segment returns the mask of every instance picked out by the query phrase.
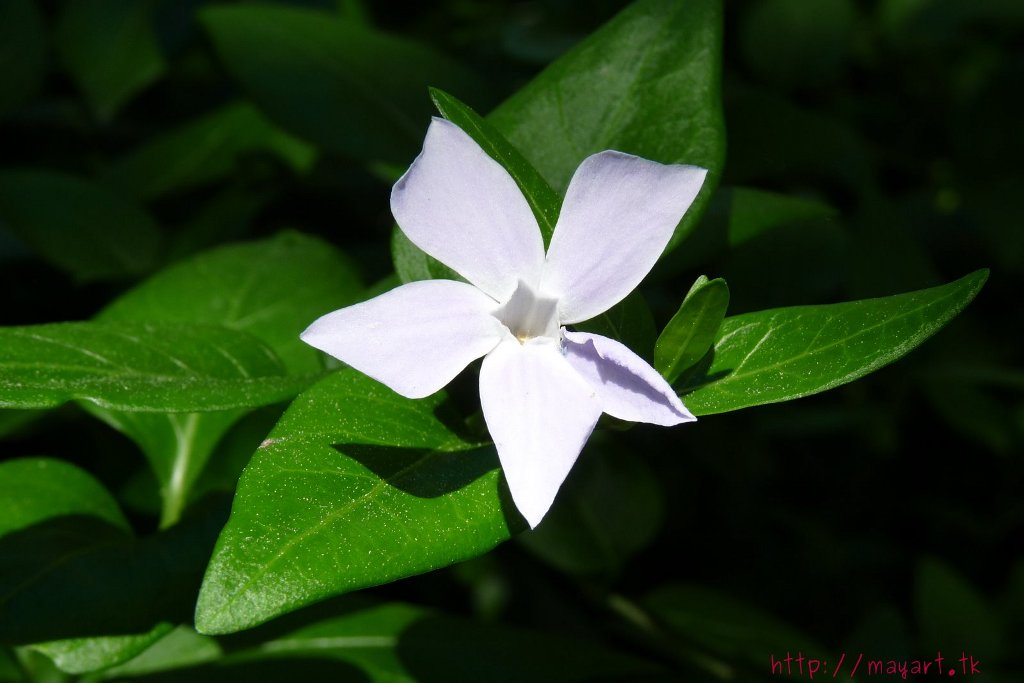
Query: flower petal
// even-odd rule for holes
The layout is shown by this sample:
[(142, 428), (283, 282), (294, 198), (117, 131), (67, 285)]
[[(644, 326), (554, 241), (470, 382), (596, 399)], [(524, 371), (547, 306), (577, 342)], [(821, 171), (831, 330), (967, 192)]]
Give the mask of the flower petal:
[(332, 312), (318, 319), (300, 335), (303, 341), (333, 356), (409, 398), (422, 398), (441, 389), (472, 361), (493, 349), (508, 331), (490, 313), (496, 303), (471, 285), (445, 280), (432, 280), (409, 283), (367, 301)]
[(532, 528), (537, 526), (550, 507), (557, 492), (587, 440), (601, 413), (594, 391), (567, 363), (555, 343), (531, 342), (524, 344), (509, 338), (484, 358), (480, 376), (480, 394), (484, 417), (494, 442), (515, 504)]
[(591, 384), (597, 392), (602, 411), (623, 420), (669, 426), (696, 419), (686, 408), (670, 386), (654, 368), (621, 343), (599, 335), (579, 332), (565, 332), (564, 337), (565, 356), (571, 366)]
[(638, 285), (654, 265), (666, 246), (676, 226), (698, 193), (707, 171), (694, 166), (666, 165), (614, 151), (605, 151), (585, 159), (571, 180), (549, 248), (541, 285), (544, 292), (560, 299), (560, 320), (565, 325), (593, 318), (621, 300)]
[(501, 303), (509, 299), (521, 278), (534, 288), (537, 284), (544, 257), (543, 243), (536, 219), (514, 180), (502, 166), (492, 159), (462, 130), (450, 122), (435, 118), (428, 129), (422, 152), (394, 187), (391, 196), (391, 209), (402, 231), (418, 247), (454, 270)]

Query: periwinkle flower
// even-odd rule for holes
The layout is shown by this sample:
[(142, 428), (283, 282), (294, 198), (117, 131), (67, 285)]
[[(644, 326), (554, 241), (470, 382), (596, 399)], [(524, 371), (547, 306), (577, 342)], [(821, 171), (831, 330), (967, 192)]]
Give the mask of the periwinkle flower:
[(547, 253), (535, 217), (512, 177), (462, 130), (448, 121), (435, 118), (428, 130), (422, 152), (392, 190), (391, 207), (400, 229), (415, 245), (465, 278), (469, 283), (441, 280), (411, 282), (370, 300), (324, 315), (303, 332), (302, 339), (409, 398), (421, 398), (440, 390), (473, 360), (484, 356), (479, 377), (481, 407), (516, 506), (533, 528), (542, 520), (602, 412), (623, 420), (670, 426), (695, 419), (656, 370), (620, 342), (595, 334), (569, 331), (564, 327), (596, 317), (626, 297), (650, 271), (703, 183), (707, 170), (692, 166), (662, 164), (611, 150), (585, 158), (570, 182)]

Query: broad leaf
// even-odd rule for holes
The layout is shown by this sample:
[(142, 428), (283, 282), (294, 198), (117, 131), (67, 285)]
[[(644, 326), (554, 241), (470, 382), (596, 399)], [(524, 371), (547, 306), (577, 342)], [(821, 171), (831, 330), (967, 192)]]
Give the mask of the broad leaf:
[(173, 627), (168, 622), (161, 622), (149, 631), (133, 635), (100, 636), (59, 640), (34, 645), (33, 648), (49, 657), (60, 670), (67, 673), (78, 674), (96, 671), (129, 661), (171, 632)]
[(634, 291), (613, 307), (594, 318), (575, 325), (575, 329), (605, 336), (620, 341), (644, 359), (650, 361), (657, 333), (652, 313), (646, 302), (638, 292)]
[(310, 146), (275, 127), (253, 105), (239, 103), (229, 105), (153, 139), (114, 163), (102, 176), (104, 183), (121, 191), (142, 198), (149, 199), (224, 177), (235, 170), (243, 154), (258, 152), (271, 152), (298, 172), (309, 170), (315, 158), (315, 152)]
[(679, 583), (661, 586), (643, 599), (644, 606), (664, 624), (680, 646), (681, 651), (692, 653), (694, 647), (759, 668), (766, 666), (767, 653), (775, 654), (776, 658), (785, 657), (787, 652), (811, 654), (825, 652), (820, 645), (799, 630), (777, 618), (739, 600), (705, 586)]
[(358, 22), (320, 12), (269, 5), (246, 5), (207, 8), (200, 15), (227, 70), (252, 96), (258, 105), (278, 124), (331, 152), (366, 160), (407, 163), (417, 150), (429, 112), (429, 101), (424, 95), (428, 85), (438, 85), (458, 91), (476, 89), (474, 79), (458, 64), (417, 43), (378, 32)]
[[(333, 247), (317, 239), (294, 233), (283, 233), (270, 239), (211, 250), (164, 270), (113, 302), (98, 317), (104, 321), (157, 321), (171, 323), (214, 323), (256, 335), (276, 353), (291, 374), (301, 375), (321, 370), (320, 353), (300, 341), (298, 334), (318, 316), (352, 302), (362, 289), (353, 264)], [(243, 414), (239, 411), (197, 414), (161, 415), (92, 410), (108, 423), (128, 435), (141, 447), (157, 474), (164, 502), (162, 523), (166, 527), (175, 521), (186, 504), (191, 489), (221, 437)]]
[(146, 272), (155, 265), (161, 240), (160, 231), (151, 217), (139, 207), (101, 187), (75, 177), (46, 171), (11, 170), (0, 172), (0, 227), (13, 233), (52, 265), (67, 271), (83, 281), (126, 277)]
[(43, 408), (78, 399), (119, 410), (173, 412), (219, 410), (270, 404), (292, 396), (312, 380), (311, 376), (289, 377), (271, 349), (250, 335), (221, 327), (99, 323), (60, 323), (44, 325), (0, 328), (0, 407)]
[(551, 509), (540, 526), (517, 537), (518, 541), (540, 558), (564, 572), (608, 580), (616, 576), (626, 561), (652, 541), (660, 526), (664, 504), (662, 489), (644, 460), (633, 453), (623, 453), (610, 448), (602, 452), (588, 444), (585, 454), (579, 459), (559, 493)]
[(469, 107), (452, 96), (433, 87), (430, 92), (435, 105), (443, 116), (460, 127), (492, 158), (499, 162), (510, 174), (528, 202), (538, 222), (546, 247), (555, 228), (562, 199), (548, 183), (511, 143), (490, 123), (481, 117)]
[(688, 378), (687, 383), (692, 389), (685, 397), (686, 406), (697, 415), (725, 412), (751, 406), (788, 400), (824, 391), (857, 379), (903, 356), (940, 329), (968, 305), (981, 288), (988, 276), (988, 270), (980, 270), (949, 284), (899, 295), (831, 305), (794, 307), (757, 312), (726, 318), (718, 334), (708, 366)]
[(914, 587), (914, 606), (920, 633), (920, 646), (929, 649), (937, 649), (944, 652), (956, 652), (966, 646), (961, 643), (969, 643), (970, 653), (984, 662), (998, 659), (1003, 651), (1001, 624), (994, 609), (972, 584), (950, 567), (934, 559), (924, 559), (917, 568)]
[(5, 0), (0, 6), (0, 53), (0, 116), (27, 101), (34, 96), (44, 78), (46, 61), (45, 27), (36, 2), (32, 0)]
[(438, 568), (483, 553), (507, 538), (523, 524), (508, 498), (494, 450), (476, 448), (446, 424), (443, 393), (418, 401), (408, 400), (355, 371), (344, 370), (326, 378), (298, 397), (255, 455), (241, 478), (230, 520), (220, 538), (205, 579), (196, 612), (196, 627), (205, 634), (238, 631), (326, 597)]
[[(69, 0), (64, 6), (55, 33), (56, 49), (63, 63), (87, 98), (100, 119), (107, 120), (130, 98), (161, 75), (165, 66), (153, 25), (156, 2), (149, 0)], [(104, 30), (95, 30), (98, 25)]]
[(684, 370), (698, 362), (711, 347), (724, 318), (729, 300), (729, 289), (724, 279), (708, 280), (707, 276), (700, 276), (691, 288), (680, 307), (657, 339), (654, 356), (654, 366), (670, 383), (674, 382)]
[(700, 194), (678, 228), (669, 248), (679, 243), (697, 222), (717, 183), (724, 160), (725, 138), (719, 93), (722, 23), (721, 0), (643, 0), (636, 2), (559, 59), (489, 115), (488, 120), (529, 160), (557, 192), (563, 192), (577, 166), (585, 157), (610, 148), (666, 163), (684, 163), (704, 167), (711, 171)]
[(81, 515), (94, 517), (124, 531), (129, 530), (129, 526), (116, 502), (106, 489), (89, 474), (73, 465), (60, 460), (36, 457), (10, 460), (0, 464), (0, 537), (55, 517)]
[[(90, 515), (57, 515), (0, 537), (0, 640), (15, 643), (38, 643), (59, 640), (80, 640), (66, 647), (96, 656), (105, 646), (111, 655), (123, 656), (127, 640), (105, 638), (130, 634), (146, 634), (164, 623), (180, 623), (189, 619), (202, 572), (214, 540), (226, 517), (225, 501), (208, 501), (170, 530), (139, 540), (107, 521)], [(98, 636), (106, 639), (82, 647), (84, 640)]]

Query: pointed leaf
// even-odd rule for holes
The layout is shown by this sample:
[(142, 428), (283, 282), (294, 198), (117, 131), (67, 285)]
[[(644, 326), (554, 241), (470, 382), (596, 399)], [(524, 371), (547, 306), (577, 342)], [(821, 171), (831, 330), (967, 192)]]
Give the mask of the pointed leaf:
[(268, 5), (245, 5), (207, 8), (200, 15), (227, 70), (249, 91), (258, 105), (278, 124), (331, 152), (368, 160), (408, 163), (422, 139), (424, 121), (429, 114), (429, 101), (423, 96), (428, 85), (447, 85), (458, 91), (475, 88), (472, 77), (462, 67), (425, 46), (375, 31), (357, 22), (321, 12)]
[(240, 482), (231, 517), (220, 538), (205, 579), (196, 612), (197, 629), (208, 634), (241, 630), (326, 597), (438, 568), (486, 552), (523, 526), (507, 498), (494, 450), (475, 448), (442, 421), (445, 411), (443, 392), (419, 401), (408, 400), (355, 371), (344, 370), (329, 376), (296, 399), (250, 462)]
[(132, 635), (102, 636), (51, 641), (31, 646), (36, 650), (49, 657), (60, 670), (67, 673), (78, 674), (96, 671), (129, 661), (167, 635), (173, 628), (169, 623), (161, 622), (148, 632)]
[(44, 171), (12, 170), (0, 172), (0, 229), (6, 229), (22, 240), (48, 262), (84, 281), (121, 278), (146, 272), (155, 265), (161, 240), (159, 228), (143, 209), (99, 186), (71, 176)]
[(711, 347), (724, 318), (729, 300), (729, 288), (723, 279), (708, 280), (706, 276), (700, 276), (684, 299), (679, 309), (666, 326), (655, 344), (654, 366), (672, 384), (683, 371), (699, 361)]
[(149, 0), (70, 0), (64, 6), (55, 34), (57, 52), (76, 83), (84, 92), (100, 119), (109, 119), (130, 98), (161, 75), (165, 65), (153, 24), (156, 2)]
[(751, 406), (789, 400), (831, 389), (859, 378), (901, 357), (930, 337), (966, 307), (982, 287), (988, 275), (988, 270), (980, 270), (949, 284), (899, 295), (838, 304), (775, 309), (726, 318), (718, 334), (709, 365), (686, 380), (691, 390), (685, 397), (686, 406), (696, 415), (724, 412)]
[(101, 177), (106, 185), (139, 198), (149, 199), (224, 177), (235, 170), (243, 154), (258, 151), (273, 153), (298, 172), (309, 170), (315, 158), (315, 152), (310, 146), (275, 127), (253, 105), (237, 103), (224, 107), (152, 139), (115, 162)]
[(529, 204), (538, 222), (546, 247), (549, 243), (556, 224), (561, 203), (561, 198), (537, 171), (511, 143), (490, 123), (469, 107), (451, 95), (436, 88), (430, 88), (431, 97), (439, 112), (448, 120), (456, 124), (472, 138), (489, 156), (497, 161), (509, 172)]
[(664, 163), (686, 163), (709, 169), (711, 173), (669, 245), (670, 250), (694, 227), (715, 187), (724, 161), (724, 128), (719, 93), (722, 22), (721, 0), (642, 0), (630, 6), (559, 59), (489, 115), (487, 120), (522, 152), (558, 193), (564, 191), (573, 172), (585, 157), (610, 148)]
[(172, 412), (215, 410), (271, 404), (292, 396), (312, 380), (312, 376), (287, 377), (279, 361), (267, 346), (245, 333), (213, 326), (181, 326), (99, 323), (62, 323), (36, 326), (0, 328), (0, 407), (37, 408), (56, 406), (75, 398), (122, 410)]

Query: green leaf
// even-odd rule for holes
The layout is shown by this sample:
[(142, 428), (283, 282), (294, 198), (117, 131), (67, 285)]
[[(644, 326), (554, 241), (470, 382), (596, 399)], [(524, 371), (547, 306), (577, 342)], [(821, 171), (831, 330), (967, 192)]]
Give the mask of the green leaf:
[(554, 231), (561, 204), (561, 198), (538, 172), (523, 156), (495, 127), (458, 99), (436, 88), (430, 88), (431, 97), (439, 112), (448, 120), (456, 124), (472, 138), (493, 159), (497, 161), (509, 172), (529, 204), (537, 220), (546, 248)]
[(724, 318), (729, 303), (729, 289), (724, 279), (709, 280), (703, 275), (697, 279), (678, 310), (663, 330), (655, 345), (654, 366), (670, 383), (674, 383), (683, 371), (697, 363), (711, 347)]
[(626, 561), (652, 541), (660, 526), (664, 504), (662, 492), (654, 475), (638, 455), (609, 449), (601, 453), (588, 444), (587, 454), (577, 462), (541, 526), (516, 538), (530, 551), (559, 570), (573, 574), (611, 579), (616, 576)]
[(236, 102), (152, 139), (114, 163), (102, 176), (103, 182), (121, 192), (145, 199), (150, 199), (224, 177), (236, 170), (242, 156), (256, 151), (273, 153), (297, 172), (309, 171), (315, 159), (315, 152), (310, 146), (275, 127), (254, 106)]
[(827, 390), (859, 378), (903, 356), (940, 329), (968, 305), (981, 288), (988, 276), (988, 270), (980, 270), (949, 284), (899, 295), (838, 304), (774, 309), (726, 318), (718, 334), (709, 366), (687, 380), (692, 391), (685, 396), (685, 404), (696, 415), (725, 412), (751, 406), (794, 399)]
[(67, 271), (83, 281), (133, 276), (150, 270), (156, 262), (161, 239), (160, 231), (151, 217), (139, 207), (99, 186), (74, 177), (45, 171), (11, 170), (0, 172), (0, 226), (17, 236), (52, 265)]
[(45, 76), (46, 58), (46, 40), (44, 24), (34, 0), (5, 0), (0, 6), (0, 116), (28, 101), (36, 94)]
[(130, 528), (115, 500), (102, 485), (86, 472), (61, 460), (37, 457), (16, 459), (0, 463), (0, 536), (25, 528), (54, 517), (76, 515), (88, 515), (105, 521), (113, 526), (126, 531)]
[(197, 326), (97, 323), (62, 323), (45, 325), (0, 328), (0, 407), (37, 408), (56, 406), (73, 399), (86, 400), (105, 407), (133, 411), (185, 412), (261, 406), (289, 398), (311, 381), (311, 376), (289, 377), (271, 350), (249, 334), (213, 326)]
[(142, 89), (160, 77), (166, 68), (153, 25), (156, 3), (151, 0), (68, 0), (58, 20), (55, 37), (57, 51), (64, 65), (87, 98), (101, 120), (109, 120), (118, 109)]
[(577, 330), (601, 335), (620, 341), (644, 359), (649, 361), (654, 347), (656, 332), (656, 328), (651, 310), (639, 292), (634, 291), (619, 303), (596, 317), (574, 326)]
[(162, 637), (138, 655), (118, 666), (104, 672), (105, 679), (139, 676), (196, 665), (222, 657), (222, 649), (215, 640), (198, 634), (189, 627), (179, 626)]
[[(735, 598), (704, 586), (678, 583), (661, 586), (642, 600), (646, 608), (665, 624), (686, 651), (695, 646), (731, 660), (738, 660), (756, 668), (759, 673), (766, 664), (766, 654), (773, 653), (778, 657), (784, 657), (786, 652), (802, 652), (810, 656), (827, 652), (810, 638), (789, 624)], [(734, 673), (719, 678), (736, 678)]]
[(707, 181), (673, 237), (670, 250), (695, 226), (716, 185), (724, 162), (725, 138), (719, 91), (722, 25), (722, 3), (718, 0), (642, 0), (630, 6), (558, 60), (489, 115), (488, 120), (524, 155), (557, 192), (564, 192), (575, 169), (585, 157), (610, 148), (665, 163), (687, 163), (710, 169)]
[(460, 275), (437, 260), (428, 255), (411, 242), (397, 225), (392, 229), (391, 242), (391, 252), (394, 265), (397, 274), (402, 283), (406, 283), (420, 280), (441, 279), (465, 281)]
[(224, 633), (244, 629), (323, 598), (438, 568), (486, 552), (524, 526), (508, 497), (494, 450), (477, 448), (446, 424), (443, 392), (419, 401), (405, 399), (356, 371), (342, 370), (313, 386), (295, 400), (253, 458), (242, 476), (231, 516), (211, 560), (197, 606), (196, 626), (203, 633)]
[(739, 246), (764, 233), (781, 226), (816, 219), (834, 217), (837, 213), (835, 209), (820, 201), (752, 188), (736, 187), (728, 191), (729, 213), (727, 230), (728, 234), (728, 244), (733, 247)]
[[(156, 321), (170, 323), (216, 323), (257, 336), (272, 349), (292, 375), (315, 373), (322, 368), (320, 353), (300, 341), (299, 333), (319, 316), (353, 302), (363, 289), (352, 262), (330, 245), (315, 238), (289, 232), (261, 241), (227, 246), (201, 254), (163, 270), (112, 303), (98, 316), (101, 321)], [(190, 491), (223, 434), (242, 416), (242, 411), (175, 415), (155, 415), (90, 409), (109, 424), (132, 438), (142, 449), (158, 477), (164, 502), (162, 525), (172, 525), (186, 505)]]
[(354, 302), (361, 294), (362, 286), (353, 261), (323, 240), (293, 232), (285, 232), (269, 239), (226, 246), (206, 252), (164, 269), (116, 300), (99, 314), (98, 319), (107, 322), (120, 321), (215, 324), (254, 335), (270, 347), (292, 374), (315, 373), (322, 368), (320, 353), (299, 340), (299, 334), (319, 316)]
[(49, 657), (60, 670), (67, 673), (78, 674), (101, 670), (130, 660), (167, 635), (173, 628), (169, 623), (161, 622), (148, 632), (132, 635), (102, 636), (52, 641), (31, 646), (36, 650)]
[(970, 653), (984, 662), (998, 659), (1002, 653), (1002, 626), (992, 607), (973, 585), (950, 567), (935, 559), (926, 559), (919, 564), (915, 577), (914, 592), (915, 613), (920, 631), (920, 646), (929, 649), (938, 649), (944, 652), (958, 652), (968, 647)]
[(267, 5), (206, 8), (199, 14), (227, 71), (248, 90), (258, 105), (278, 124), (331, 152), (365, 160), (407, 163), (419, 147), (430, 110), (425, 93), (428, 85), (437, 85), (459, 91), (477, 89), (474, 80), (464, 68), (423, 45), (375, 31), (357, 22), (315, 11)]
[(0, 537), (0, 642), (29, 643), (147, 633), (162, 623), (180, 623), (190, 618), (202, 572), (217, 534), (226, 519), (225, 500), (209, 500), (171, 530), (138, 540), (110, 522), (90, 515), (56, 516)]

